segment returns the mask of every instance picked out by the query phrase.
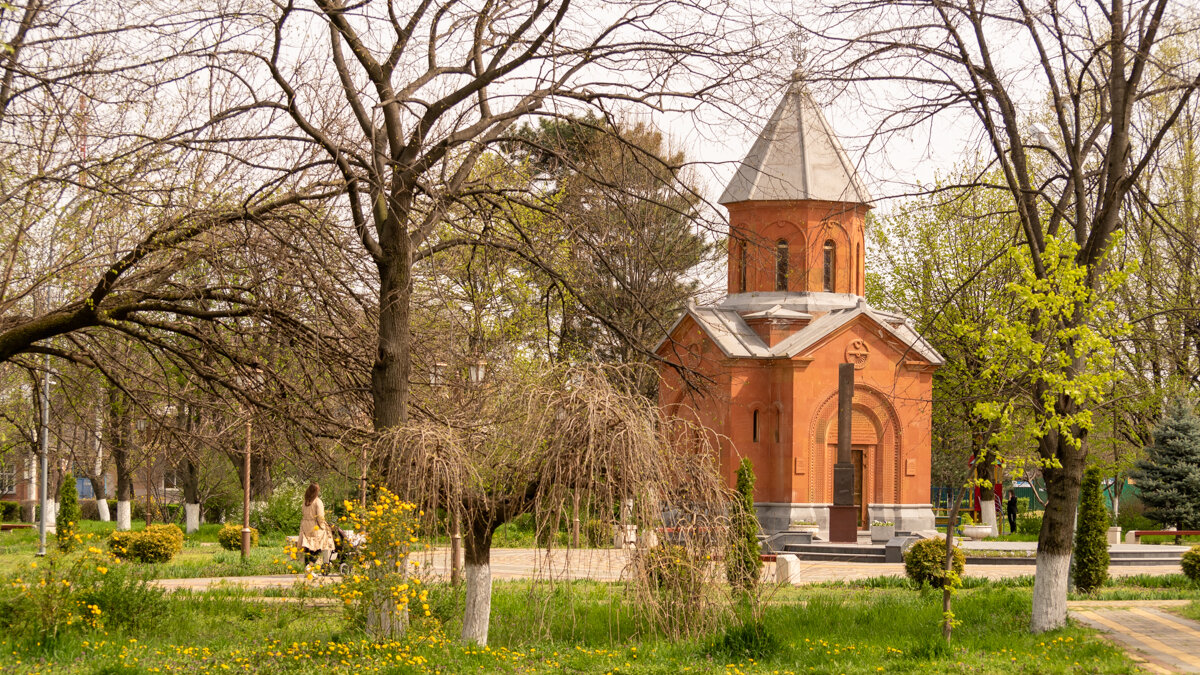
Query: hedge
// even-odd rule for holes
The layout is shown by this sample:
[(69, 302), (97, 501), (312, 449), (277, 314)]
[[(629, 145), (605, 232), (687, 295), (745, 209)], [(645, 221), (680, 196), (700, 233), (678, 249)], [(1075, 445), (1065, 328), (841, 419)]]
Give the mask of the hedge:
[(1028, 534), (1037, 535), (1040, 533), (1044, 511), (1029, 511), (1019, 515), (1017, 519), (1017, 531), (1021, 534)]
[(7, 522), (13, 522), (18, 520), (20, 516), (20, 503), (11, 501), (0, 501), (0, 521)]

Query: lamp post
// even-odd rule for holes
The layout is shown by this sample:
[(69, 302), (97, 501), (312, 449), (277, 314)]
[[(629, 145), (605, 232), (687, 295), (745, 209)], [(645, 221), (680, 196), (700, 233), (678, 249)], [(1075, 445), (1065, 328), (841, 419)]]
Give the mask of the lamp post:
[(244, 563), (248, 560), (251, 542), (250, 515), (250, 472), (251, 462), (250, 458), (251, 448), (251, 421), (247, 416), (246, 425), (246, 433), (244, 459), (244, 482), (243, 519), (241, 546), (241, 558)]
[(40, 413), (39, 438), (39, 543), (38, 556), (46, 556), (48, 469), (48, 440), (50, 389), (50, 363), (48, 353), (45, 357), (45, 370), (42, 381), (42, 401)]

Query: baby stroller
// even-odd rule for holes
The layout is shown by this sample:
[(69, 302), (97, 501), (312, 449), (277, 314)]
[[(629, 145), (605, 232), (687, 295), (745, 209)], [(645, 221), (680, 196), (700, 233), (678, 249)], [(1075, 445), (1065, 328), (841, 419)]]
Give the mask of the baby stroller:
[(345, 531), (335, 525), (331, 525), (335, 547), (330, 557), (330, 574), (334, 571), (343, 576), (348, 574), (353, 564), (358, 561), (359, 555), (358, 547), (363, 541), (363, 535)]

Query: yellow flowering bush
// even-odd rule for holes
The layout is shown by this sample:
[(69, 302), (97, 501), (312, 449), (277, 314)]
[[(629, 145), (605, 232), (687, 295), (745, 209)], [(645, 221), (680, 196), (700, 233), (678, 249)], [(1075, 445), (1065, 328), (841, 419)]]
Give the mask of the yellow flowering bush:
[(420, 515), (414, 504), (403, 501), (385, 488), (379, 488), (373, 502), (363, 511), (350, 502), (344, 502), (347, 514), (340, 522), (364, 537), (337, 591), (344, 603), (348, 618), (352, 623), (378, 638), (390, 638), (404, 634), (412, 612), (419, 617), (429, 617), (428, 593), (422, 586), (419, 563), (411, 557), (418, 544), (416, 516)]
[(158, 524), (147, 526), (143, 531), (113, 532), (109, 538), (108, 545), (113, 554), (119, 558), (148, 563), (167, 562), (182, 550), (184, 538), (182, 530), (175, 524)]
[(4, 583), (4, 607), (0, 614), (0, 625), (6, 633), (49, 643), (69, 631), (103, 628), (106, 616), (92, 596), (104, 583), (104, 578), (112, 567), (118, 563), (114, 556), (94, 546), (90, 546), (78, 554), (54, 553), (30, 563), (27, 568), (8, 577)]
[[(228, 523), (219, 530), (217, 535), (218, 543), (225, 549), (231, 551), (240, 551), (242, 539), (242, 525), (234, 523)], [(258, 546), (259, 533), (256, 528), (250, 528), (250, 542), (252, 548)]]

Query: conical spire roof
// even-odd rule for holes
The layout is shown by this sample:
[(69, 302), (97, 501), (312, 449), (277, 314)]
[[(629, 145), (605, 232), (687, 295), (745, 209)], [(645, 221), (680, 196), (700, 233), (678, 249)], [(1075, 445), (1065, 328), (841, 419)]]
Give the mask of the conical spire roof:
[(871, 202), (871, 197), (857, 176), (855, 169), (816, 103), (799, 82), (793, 82), (717, 203), (725, 204), (753, 200), (817, 200), (866, 204)]

